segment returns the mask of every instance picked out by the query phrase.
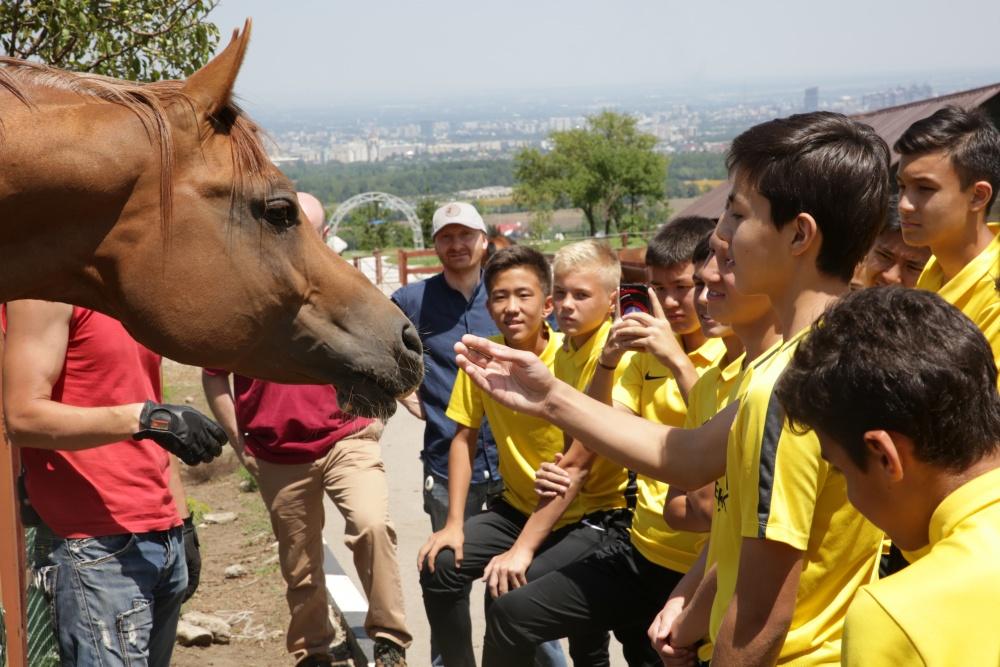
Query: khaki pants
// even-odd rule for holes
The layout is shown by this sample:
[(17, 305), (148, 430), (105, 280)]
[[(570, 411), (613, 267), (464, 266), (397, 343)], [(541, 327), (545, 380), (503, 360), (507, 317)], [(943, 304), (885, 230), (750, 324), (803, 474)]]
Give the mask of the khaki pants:
[(352, 551), (357, 572), (369, 602), (364, 628), (371, 639), (386, 638), (406, 648), (413, 640), (405, 624), (404, 605), (396, 551), (396, 534), (388, 515), (388, 492), (379, 441), (383, 425), (376, 421), (358, 433), (337, 443), (326, 456), (307, 464), (275, 464), (246, 456), (248, 469), (256, 478), (279, 544), (279, 562), (287, 587), (287, 597), (291, 618), (287, 634), (287, 647), (297, 661), (309, 654), (326, 652), (335, 637), (329, 617), (323, 562), (322, 530), (324, 525), (323, 494), (327, 493), (345, 519), (345, 543)]

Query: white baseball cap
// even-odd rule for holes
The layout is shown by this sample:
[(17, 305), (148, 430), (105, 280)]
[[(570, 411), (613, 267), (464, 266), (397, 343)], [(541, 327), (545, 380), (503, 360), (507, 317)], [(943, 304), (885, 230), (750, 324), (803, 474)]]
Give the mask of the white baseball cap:
[(448, 225), (457, 224), (486, 233), (486, 226), (481, 216), (473, 205), (463, 202), (451, 202), (437, 209), (432, 217), (432, 239), (443, 228)]

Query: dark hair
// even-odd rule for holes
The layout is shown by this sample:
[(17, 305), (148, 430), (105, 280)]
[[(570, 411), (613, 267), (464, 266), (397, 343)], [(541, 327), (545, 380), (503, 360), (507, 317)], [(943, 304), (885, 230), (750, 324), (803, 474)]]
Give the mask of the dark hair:
[(1000, 190), (1000, 134), (985, 111), (978, 109), (965, 109), (955, 106), (947, 106), (924, 118), (913, 123), (894, 144), (894, 149), (902, 156), (918, 155), (936, 151), (943, 151), (950, 157), (963, 189), (980, 180), (988, 181), (994, 190), (986, 208), (988, 214)]
[(716, 222), (710, 218), (698, 216), (685, 216), (669, 222), (663, 226), (659, 230), (649, 242), (645, 256), (645, 265), (662, 268), (685, 262), (691, 262), (694, 251), (700, 240), (715, 229)]
[(691, 261), (696, 267), (705, 263), (712, 255), (712, 251), (710, 243), (712, 232), (709, 232), (700, 239), (692, 252)]
[(543, 295), (547, 296), (551, 293), (552, 285), (552, 278), (550, 265), (544, 255), (531, 247), (520, 245), (516, 245), (498, 250), (486, 263), (483, 274), (483, 281), (488, 293), (492, 290), (493, 284), (499, 274), (512, 268), (523, 267), (533, 271), (539, 280)]
[(815, 219), (823, 238), (817, 261), (818, 270), (847, 282), (852, 276), (855, 268), (870, 248), (885, 218), (889, 191), (889, 150), (884, 140), (869, 126), (832, 112), (813, 112), (765, 122), (746, 130), (734, 140), (727, 156), (727, 165), (730, 175), (746, 179), (747, 183), (769, 201), (773, 223), (779, 230), (801, 213), (807, 213)]
[(794, 430), (815, 429), (836, 441), (860, 469), (866, 469), (867, 455), (862, 435), (869, 430), (884, 430), (902, 433), (913, 441), (917, 460), (942, 468), (960, 472), (996, 450), (1000, 441), (1000, 396), (997, 389), (997, 371), (990, 346), (978, 328), (965, 315), (932, 292), (893, 286), (853, 291), (829, 308), (798, 346), (775, 391)]
[(897, 194), (890, 196), (887, 212), (881, 228), (879, 234), (892, 232), (897, 233), (901, 233), (901, 223), (898, 208), (899, 198)]

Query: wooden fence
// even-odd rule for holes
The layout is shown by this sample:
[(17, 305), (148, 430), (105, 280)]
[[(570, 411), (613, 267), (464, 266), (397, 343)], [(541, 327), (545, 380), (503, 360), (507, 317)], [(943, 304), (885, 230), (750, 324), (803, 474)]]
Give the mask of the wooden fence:
[[(16, 489), (16, 477), (20, 467), (20, 460), (17, 451), (13, 449), (7, 437), (2, 415), (0, 410), (0, 597), (4, 611), (4, 622), (6, 633), (7, 667), (27, 667), (27, 642), (25, 612), (25, 556), (22, 526), (20, 520)], [(0, 358), (2, 358), (3, 342), (0, 335)], [(2, 390), (0, 390), (0, 404), (2, 404)]]

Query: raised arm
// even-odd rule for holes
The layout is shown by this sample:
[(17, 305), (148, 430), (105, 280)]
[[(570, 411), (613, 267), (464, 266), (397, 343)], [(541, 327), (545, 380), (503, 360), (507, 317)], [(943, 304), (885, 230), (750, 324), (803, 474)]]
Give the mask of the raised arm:
[(555, 378), (536, 356), (500, 345), (483, 338), (467, 335), (456, 346), (458, 363), (481, 388), (507, 407), (545, 419), (576, 439), (586, 443), (588, 448), (639, 473), (687, 489), (699, 488), (719, 477), (725, 472), (726, 441), (738, 404), (732, 404), (699, 429), (686, 430), (653, 423), (636, 416), (626, 414), (581, 393)]

